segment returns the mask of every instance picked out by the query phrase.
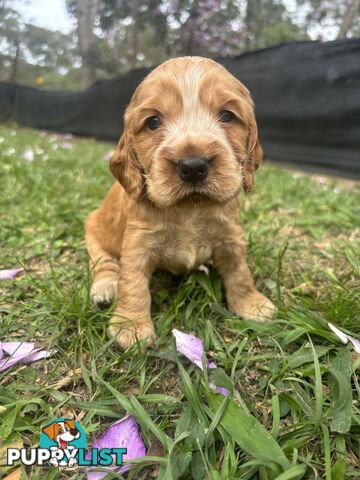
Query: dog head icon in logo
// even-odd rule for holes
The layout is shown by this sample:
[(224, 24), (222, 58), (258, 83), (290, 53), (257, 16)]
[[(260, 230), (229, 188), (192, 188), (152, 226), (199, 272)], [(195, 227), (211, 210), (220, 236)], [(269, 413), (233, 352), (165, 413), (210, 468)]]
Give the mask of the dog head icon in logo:
[(75, 420), (67, 418), (58, 418), (45, 425), (40, 434), (40, 448), (46, 448), (52, 451), (52, 459), (49, 461), (55, 466), (72, 466), (77, 463), (76, 457), (71, 454), (77, 452), (79, 448), (86, 449), (86, 434), (78, 422)]
[(50, 440), (56, 441), (58, 448), (65, 449), (67, 448), (69, 442), (71, 442), (80, 437), (80, 431), (76, 428), (74, 420), (66, 419), (63, 421), (55, 421), (42, 429), (42, 432), (46, 434)]

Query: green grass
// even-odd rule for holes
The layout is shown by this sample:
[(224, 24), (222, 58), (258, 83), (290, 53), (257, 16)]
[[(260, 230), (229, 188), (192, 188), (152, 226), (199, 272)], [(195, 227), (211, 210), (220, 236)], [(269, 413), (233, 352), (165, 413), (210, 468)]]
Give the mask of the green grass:
[[(1, 340), (33, 340), (40, 346), (57, 348), (55, 356), (29, 366), (18, 366), (0, 374), (0, 437), (4, 445), (21, 442), (26, 446), (38, 446), (40, 427), (52, 418), (76, 414), (87, 432), (90, 443), (108, 424), (129, 412), (136, 417), (152, 459), (137, 465), (127, 476), (131, 479), (275, 479), (332, 479), (359, 478), (360, 439), (359, 382), (356, 373), (360, 360), (349, 347), (341, 345), (325, 324), (330, 321), (356, 336), (360, 334), (359, 269), (359, 187), (342, 181), (325, 180), (266, 165), (258, 171), (254, 193), (242, 198), (241, 219), (245, 227), (248, 241), (248, 257), (258, 288), (278, 305), (279, 316), (270, 323), (259, 324), (234, 318), (226, 309), (221, 283), (216, 273), (195, 272), (182, 278), (157, 273), (152, 280), (153, 314), (159, 336), (154, 349), (143, 354), (136, 346), (126, 353), (119, 353), (106, 335), (106, 323), (111, 311), (94, 308), (89, 299), (89, 279), (82, 221), (98, 205), (113, 181), (102, 155), (113, 146), (89, 140), (65, 140), (29, 130), (2, 126), (0, 130), (0, 242), (1, 248), (0, 269), (26, 265), (27, 275), (14, 281), (0, 283)], [(175, 352), (171, 331), (173, 327), (199, 335), (219, 368), (204, 374)], [(35, 467), (24, 470), (23, 478), (40, 479), (83, 478), (83, 470), (61, 471)], [(206, 384), (213, 377), (234, 392), (231, 400), (213, 393)], [(32, 162), (26, 161), (22, 155), (30, 145), (37, 152)], [(63, 142), (71, 142), (71, 150), (60, 147)]]

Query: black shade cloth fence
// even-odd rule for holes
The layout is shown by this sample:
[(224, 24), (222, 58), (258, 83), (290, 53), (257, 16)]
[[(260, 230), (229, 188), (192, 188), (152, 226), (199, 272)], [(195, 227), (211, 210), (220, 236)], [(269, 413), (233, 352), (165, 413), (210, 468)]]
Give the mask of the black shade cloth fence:
[[(255, 102), (260, 137), (266, 157), (276, 161), (307, 169), (349, 177), (360, 178), (360, 38), (325, 43), (315, 42), (295, 42), (244, 54), (233, 58), (217, 58), (225, 66), (250, 89)], [(122, 116), (135, 88), (150, 70), (137, 69), (109, 80), (96, 82), (90, 89), (79, 92), (58, 92), (0, 83), (0, 122), (15, 121), (20, 125), (116, 141), (122, 130)]]

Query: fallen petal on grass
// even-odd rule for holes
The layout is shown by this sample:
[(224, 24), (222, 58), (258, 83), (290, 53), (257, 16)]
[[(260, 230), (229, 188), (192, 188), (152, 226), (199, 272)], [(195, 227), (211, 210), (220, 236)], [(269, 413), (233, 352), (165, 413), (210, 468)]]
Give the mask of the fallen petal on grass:
[(60, 148), (67, 150), (69, 150), (73, 148), (73, 145), (69, 142), (63, 142), (59, 144)]
[(17, 268), (15, 269), (6, 269), (0, 270), (0, 280), (12, 280), (20, 273), (24, 271), (24, 269), (22, 268)]
[(355, 352), (360, 354), (360, 341), (351, 336), (348, 336), (349, 340), (352, 344), (355, 351)]
[(7, 369), (14, 365), (18, 363), (32, 363), (41, 359), (46, 358), (53, 354), (56, 350), (47, 351), (39, 348), (35, 348), (34, 342), (0, 342), (0, 371)]
[(0, 342), (0, 348), (5, 352), (10, 355), (17, 355), (15, 356), (27, 355), (31, 353), (34, 349), (34, 343), (32, 342), (22, 342), (14, 341), (12, 342)]
[(66, 133), (62, 135), (62, 139), (63, 138), (67, 140), (72, 140), (74, 138), (73, 134), (69, 133)]
[(114, 151), (108, 151), (103, 155), (103, 159), (106, 161), (110, 161), (113, 155)]
[[(172, 332), (176, 342), (176, 350), (183, 355), (202, 370), (203, 370), (202, 357), (205, 352), (203, 344), (203, 341), (194, 335), (190, 334), (187, 334), (176, 329), (173, 329)], [(210, 387), (214, 389), (218, 392), (226, 396), (228, 394), (228, 390), (226, 388), (217, 386), (210, 382)], [(217, 368), (216, 362), (210, 361), (205, 357), (205, 363), (208, 369), (213, 369)]]
[(212, 383), (209, 383), (210, 387), (214, 389), (217, 392), (223, 395), (223, 396), (227, 396), (229, 392), (229, 390), (224, 387), (219, 387)]
[(16, 152), (15, 148), (11, 147), (10, 147), (3, 153), (6, 155), (14, 155)]
[[(205, 351), (204, 350), (203, 341), (194, 335), (181, 332), (177, 329), (173, 329), (172, 332), (176, 342), (176, 350), (183, 355), (202, 370), (203, 370), (202, 357)], [(216, 364), (213, 362), (209, 363), (207, 358), (205, 362), (208, 368), (216, 368)]]
[(346, 344), (348, 343), (348, 339), (347, 335), (340, 330), (332, 324), (333, 323), (328, 322), (328, 325), (330, 329), (334, 332), (341, 341), (342, 343)]
[(39, 349), (34, 349), (31, 353), (26, 359), (26, 363), (32, 363), (42, 359), (50, 357), (54, 352), (54, 350), (50, 351), (43, 350)]
[(33, 152), (32, 148), (28, 148), (23, 154), (23, 157), (25, 160), (30, 162), (34, 160), (34, 150)]
[(342, 343), (346, 344), (350, 341), (356, 353), (360, 353), (360, 340), (357, 339), (343, 332), (335, 326), (332, 323), (328, 322), (329, 327), (341, 341)]
[[(139, 427), (135, 419), (132, 415), (127, 415), (126, 417), (114, 423), (104, 431), (102, 435), (96, 440), (92, 446), (92, 448), (102, 449), (105, 448), (126, 448), (128, 453), (122, 457), (127, 462), (133, 459), (137, 459), (146, 455), (146, 450), (145, 445), (142, 439)], [(120, 467), (103, 467), (103, 471), (95, 471), (88, 468), (87, 475), (88, 480), (99, 480), (103, 478), (111, 472), (115, 470), (120, 474), (124, 473), (131, 469), (131, 464), (127, 464)], [(86, 456), (87, 460), (91, 456), (89, 452)]]

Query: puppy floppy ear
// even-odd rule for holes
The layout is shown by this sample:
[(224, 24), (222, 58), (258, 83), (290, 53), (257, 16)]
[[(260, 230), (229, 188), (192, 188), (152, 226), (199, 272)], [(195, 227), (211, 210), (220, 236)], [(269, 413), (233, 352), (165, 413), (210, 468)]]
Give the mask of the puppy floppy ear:
[(251, 192), (253, 187), (254, 179), (254, 175), (256, 170), (260, 165), (262, 161), (263, 155), (263, 151), (258, 138), (258, 132), (257, 125), (253, 114), (250, 122), (249, 127), (247, 141), (247, 147), (244, 161), (243, 162), (243, 187), (246, 193)]
[(126, 127), (124, 132), (120, 139), (115, 151), (110, 162), (110, 170), (114, 176), (124, 188), (128, 195), (136, 201), (140, 198), (145, 184), (143, 174), (142, 168), (137, 159), (127, 128)]
[(57, 434), (58, 426), (56, 422), (55, 422), (43, 428), (42, 431), (42, 432), (48, 436), (50, 440), (54, 440), (55, 439)]

